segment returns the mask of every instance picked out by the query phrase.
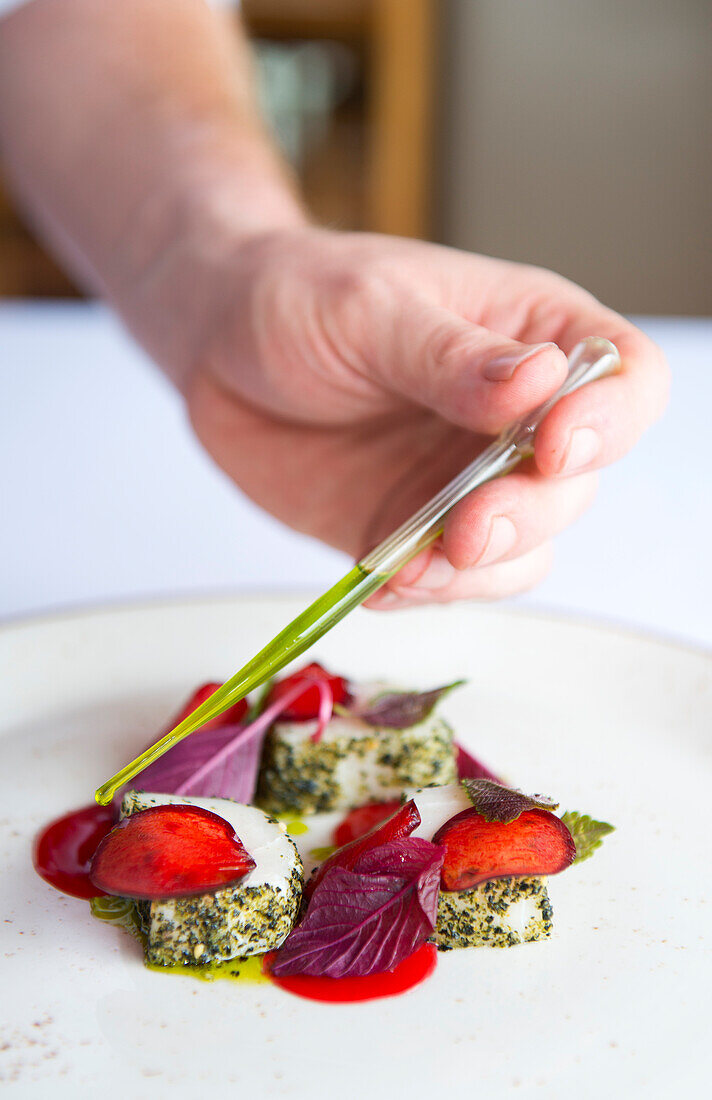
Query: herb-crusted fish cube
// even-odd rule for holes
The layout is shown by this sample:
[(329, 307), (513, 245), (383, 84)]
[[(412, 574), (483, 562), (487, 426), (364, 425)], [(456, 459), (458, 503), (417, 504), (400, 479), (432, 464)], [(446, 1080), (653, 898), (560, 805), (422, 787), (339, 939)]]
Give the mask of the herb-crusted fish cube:
[(263, 953), (279, 947), (292, 929), (299, 910), (303, 883), (303, 866), (296, 847), (280, 825), (258, 808), (216, 798), (192, 798), (128, 790), (122, 802), (121, 815), (125, 816), (158, 805), (179, 804), (199, 806), (227, 820), (257, 865), (237, 885), (195, 896), (137, 902), (136, 907), (146, 938), (146, 956), (149, 963), (159, 965), (202, 964)]
[[(452, 728), (433, 712), (406, 728), (368, 723), (353, 714), (341, 712), (332, 716), (318, 741), (311, 740), (319, 725), (317, 720), (276, 722), (264, 746), (257, 802), (271, 813), (310, 813), (350, 809), (372, 802), (397, 799), (405, 788), (450, 784), (456, 779), (456, 770)], [(356, 707), (368, 704), (391, 691), (385, 684), (351, 686)]]
[(440, 891), (436, 926), (431, 940), (442, 950), (465, 947), (510, 947), (522, 943), (548, 938), (552, 929), (552, 910), (544, 877), (511, 877), (488, 881), (470, 890), (458, 891)]
[[(436, 926), (431, 939), (442, 950), (479, 946), (506, 947), (550, 937), (552, 929), (552, 911), (545, 878), (541, 876), (511, 876), (489, 880), (471, 889), (451, 891), (440, 889)], [(445, 824), (473, 805), (462, 784), (453, 785), (417, 791), (411, 794), (421, 816), (421, 823), (412, 835), (431, 841)]]

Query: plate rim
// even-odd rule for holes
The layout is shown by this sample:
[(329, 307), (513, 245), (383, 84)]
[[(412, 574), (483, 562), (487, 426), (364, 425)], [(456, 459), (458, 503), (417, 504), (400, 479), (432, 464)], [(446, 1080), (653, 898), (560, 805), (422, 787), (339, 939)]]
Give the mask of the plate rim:
[[(258, 589), (246, 591), (228, 589), (173, 595), (161, 595), (81, 603), (46, 611), (22, 613), (0, 619), (0, 638), (35, 627), (49, 626), (75, 619), (85, 620), (105, 615), (223, 603), (229, 599), (255, 603), (271, 601), (304, 599), (305, 604), (318, 596), (324, 589)], [(541, 605), (523, 606), (504, 601), (463, 601), (452, 606), (468, 605), (505, 617), (553, 622), (587, 629), (599, 634), (611, 634), (712, 660), (712, 647), (699, 642), (694, 642), (661, 630), (651, 630), (603, 615), (598, 616)], [(422, 606), (442, 608), (449, 605), (432, 604)]]

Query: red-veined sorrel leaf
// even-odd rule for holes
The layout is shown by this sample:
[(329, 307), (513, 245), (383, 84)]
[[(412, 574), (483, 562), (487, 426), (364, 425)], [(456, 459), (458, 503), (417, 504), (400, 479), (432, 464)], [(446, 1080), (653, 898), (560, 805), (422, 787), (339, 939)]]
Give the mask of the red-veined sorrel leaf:
[(318, 884), (332, 867), (338, 866), (352, 870), (365, 851), (381, 847), (389, 842), (409, 836), (421, 824), (421, 816), (413, 799), (398, 807), (393, 814), (366, 833), (339, 848), (323, 863), (315, 871), (305, 885), (305, 896), (310, 897)]
[(304, 920), (292, 932), (278, 952), (272, 970), (277, 975), (309, 974), (336, 978), (360, 976), (392, 970), (431, 935), (436, 920), (440, 872), (444, 850), (428, 841), (406, 837), (364, 852), (351, 870), (337, 865), (331, 868), (314, 891)]

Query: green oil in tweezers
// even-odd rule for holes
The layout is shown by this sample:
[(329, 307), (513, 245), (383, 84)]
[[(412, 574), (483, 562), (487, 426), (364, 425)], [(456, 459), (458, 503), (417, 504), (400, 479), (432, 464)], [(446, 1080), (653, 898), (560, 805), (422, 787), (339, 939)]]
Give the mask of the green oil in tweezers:
[(99, 804), (108, 804), (120, 788), (180, 741), (240, 700), (308, 649), (348, 613), (360, 604), (385, 583), (390, 574), (366, 571), (361, 565), (356, 565), (352, 570), (315, 601), (291, 622), (240, 670), (175, 728), (97, 789), (95, 796)]

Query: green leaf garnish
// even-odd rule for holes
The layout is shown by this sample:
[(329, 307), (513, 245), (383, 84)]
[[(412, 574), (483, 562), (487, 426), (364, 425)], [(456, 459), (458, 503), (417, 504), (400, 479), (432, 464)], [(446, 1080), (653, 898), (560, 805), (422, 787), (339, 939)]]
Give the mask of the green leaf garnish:
[(523, 812), (534, 809), (552, 811), (558, 807), (558, 803), (549, 797), (541, 794), (528, 795), (517, 789), (483, 778), (474, 779), (464, 778), (462, 783), (476, 811), (489, 822), (509, 823), (517, 819)]
[(98, 896), (90, 898), (90, 908), (93, 916), (98, 919), (121, 927), (135, 938), (143, 942), (143, 937), (138, 922), (135, 906), (133, 900), (117, 896)]
[(603, 837), (614, 831), (615, 827), (608, 823), (597, 821), (588, 816), (575, 811), (567, 811), (561, 815), (561, 819), (572, 835), (576, 848), (576, 855), (573, 862), (577, 863), (591, 857), (597, 848), (601, 846)]

